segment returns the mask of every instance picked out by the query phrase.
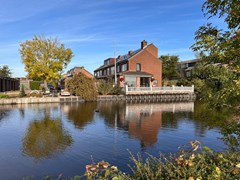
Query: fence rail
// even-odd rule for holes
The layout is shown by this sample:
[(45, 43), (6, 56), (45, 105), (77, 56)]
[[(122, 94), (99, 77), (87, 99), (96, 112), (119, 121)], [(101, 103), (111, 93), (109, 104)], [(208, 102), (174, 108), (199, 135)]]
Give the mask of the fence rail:
[(127, 85), (125, 91), (126, 95), (131, 94), (164, 94), (169, 93), (173, 94), (182, 93), (194, 93), (194, 85), (190, 86), (172, 86), (154, 87), (128, 87)]

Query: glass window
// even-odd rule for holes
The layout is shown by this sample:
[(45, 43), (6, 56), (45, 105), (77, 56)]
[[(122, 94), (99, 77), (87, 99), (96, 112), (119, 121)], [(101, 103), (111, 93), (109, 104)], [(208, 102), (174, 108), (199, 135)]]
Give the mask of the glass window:
[(115, 72), (115, 67), (113, 67), (115, 66), (111, 67), (111, 74), (113, 75)]
[(122, 71), (127, 71), (127, 64), (123, 64), (122, 67)]
[(141, 65), (142, 64), (138, 63), (136, 65), (136, 71), (141, 71)]

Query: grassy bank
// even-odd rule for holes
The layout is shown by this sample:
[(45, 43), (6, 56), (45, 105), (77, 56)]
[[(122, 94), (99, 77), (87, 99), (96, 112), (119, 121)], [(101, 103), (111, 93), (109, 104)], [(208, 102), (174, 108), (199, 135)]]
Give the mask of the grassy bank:
[[(206, 179), (217, 180), (240, 179), (240, 151), (230, 152), (215, 152), (207, 147), (201, 147), (201, 145), (198, 141), (190, 142), (190, 143), (179, 148), (178, 154), (170, 155), (160, 155), (160, 157), (154, 157), (149, 155), (147, 159), (143, 160), (139, 155), (137, 157), (132, 155), (131, 156), (132, 161), (134, 162), (134, 166), (131, 167), (132, 172), (131, 174), (127, 174), (118, 170), (117, 166), (112, 166), (106, 162), (102, 161), (98, 163), (89, 165), (86, 166), (86, 174), (79, 176), (75, 176), (71, 178), (67, 178), (62, 175), (54, 178), (48, 177), (42, 179), (70, 179), (74, 180), (81, 179), (97, 179), (130, 180), (160, 180), (162, 179), (167, 180), (178, 179), (199, 180)], [(32, 178), (26, 177), (23, 179), (30, 179)]]

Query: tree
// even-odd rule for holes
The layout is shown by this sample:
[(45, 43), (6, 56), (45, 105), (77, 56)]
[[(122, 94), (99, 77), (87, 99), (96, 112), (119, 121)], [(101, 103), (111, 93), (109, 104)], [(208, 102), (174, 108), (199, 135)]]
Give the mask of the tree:
[[(196, 67), (193, 73), (198, 78), (202, 79), (205, 83), (202, 96), (208, 101), (217, 106), (232, 105), (239, 102), (240, 90), (240, 31), (240, 0), (206, 0), (202, 7), (204, 14), (210, 18), (217, 15), (221, 18), (225, 18), (224, 19), (228, 26), (228, 29), (224, 31), (214, 26), (210, 22), (202, 26), (196, 31), (195, 36), (196, 43), (192, 47), (193, 50), (201, 54), (203, 59), (206, 64), (201, 67)], [(219, 67), (215, 66), (209, 66), (213, 63), (220, 63), (223, 65)]]
[(240, 28), (240, 0), (206, 0), (202, 7), (202, 11), (204, 11), (204, 15), (207, 16), (209, 15), (209, 19), (210, 18), (217, 15), (220, 17), (218, 18), (225, 17), (225, 21), (228, 25), (228, 27), (229, 29)]
[(0, 75), (6, 77), (11, 77), (12, 73), (8, 66), (6, 65), (5, 65), (1, 67), (0, 65)]
[(237, 72), (240, 72), (240, 40), (240, 0), (206, 0), (202, 7), (202, 11), (204, 12), (205, 16), (209, 16), (209, 18), (218, 15), (219, 17), (224, 19), (228, 26), (228, 30), (226, 31), (221, 30), (209, 23), (200, 27), (198, 31), (196, 31), (195, 36), (196, 43), (192, 47), (193, 50), (202, 53), (200, 54), (205, 54), (204, 59), (208, 61), (212, 61), (224, 63), (229, 65), (233, 69)]
[(95, 80), (91, 78), (89, 78), (83, 74), (81, 73), (75, 75), (74, 76), (66, 81), (66, 87), (71, 93), (72, 94), (82, 97), (84, 100), (88, 101), (92, 101), (96, 99), (97, 95), (97, 91), (96, 87)]
[(20, 51), (22, 62), (25, 66), (25, 70), (27, 71), (28, 75), (29, 78), (35, 80), (40, 80), (44, 81), (46, 88), (48, 82), (55, 82), (60, 79), (61, 74), (63, 70), (71, 60), (73, 56), (71, 49), (67, 48), (65, 48), (64, 44), (61, 44), (57, 38), (53, 39), (49, 38), (48, 39), (42, 36), (34, 36), (33, 40), (28, 40), (23, 43), (20, 44)]
[(158, 58), (162, 60), (162, 75), (163, 79), (167, 80), (175, 78), (179, 77), (178, 76), (177, 66), (179, 58), (178, 56), (170, 55), (163, 55)]

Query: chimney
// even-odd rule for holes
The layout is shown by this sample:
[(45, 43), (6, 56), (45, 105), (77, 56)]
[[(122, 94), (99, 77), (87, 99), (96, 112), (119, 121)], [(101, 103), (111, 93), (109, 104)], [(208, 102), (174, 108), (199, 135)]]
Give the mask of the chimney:
[(145, 48), (147, 45), (147, 41), (143, 40), (141, 43), (141, 49)]

